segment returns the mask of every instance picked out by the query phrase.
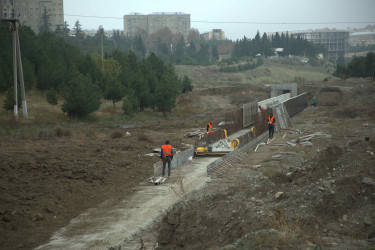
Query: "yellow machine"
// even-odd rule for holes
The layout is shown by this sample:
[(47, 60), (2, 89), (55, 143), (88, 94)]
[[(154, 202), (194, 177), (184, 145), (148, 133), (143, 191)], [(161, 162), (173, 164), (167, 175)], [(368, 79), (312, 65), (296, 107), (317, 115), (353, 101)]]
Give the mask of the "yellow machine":
[(221, 156), (226, 154), (230, 152), (232, 151), (219, 151), (211, 152), (213, 151), (208, 149), (211, 147), (197, 147), (194, 153), (195, 153), (195, 156)]

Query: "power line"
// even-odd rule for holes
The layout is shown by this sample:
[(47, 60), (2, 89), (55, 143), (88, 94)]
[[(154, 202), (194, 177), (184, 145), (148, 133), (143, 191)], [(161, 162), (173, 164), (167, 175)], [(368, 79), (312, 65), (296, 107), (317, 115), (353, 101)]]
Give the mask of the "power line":
[[(375, 23), (375, 21), (344, 21), (324, 22), (264, 22), (244, 21), (210, 21), (198, 20), (194, 21), (193, 19), (192, 23), (209, 23), (230, 24), (254, 24), (261, 25), (259, 24), (266, 25), (301, 25), (322, 24), (364, 24)], [(65, 16), (78, 17), (90, 18), (111, 19), (116, 19), (123, 20), (123, 18), (115, 17), (94, 16), (76, 15), (68, 14), (64, 14)]]

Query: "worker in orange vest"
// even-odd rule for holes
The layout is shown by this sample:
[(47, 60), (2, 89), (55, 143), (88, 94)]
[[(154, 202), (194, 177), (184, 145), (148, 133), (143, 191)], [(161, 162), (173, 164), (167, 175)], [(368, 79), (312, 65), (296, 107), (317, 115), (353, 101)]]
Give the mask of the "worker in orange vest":
[(273, 138), (274, 131), (275, 121), (275, 116), (274, 118), (273, 114), (271, 110), (269, 117), (268, 115), (268, 120), (269, 134), (269, 138)]
[(264, 110), (266, 109), (260, 106), (259, 107), (260, 111), (262, 112), (266, 111)]
[(173, 159), (173, 149), (171, 145), (168, 143), (170, 143), (168, 139), (165, 142), (165, 144), (161, 146), (161, 151), (160, 156), (162, 160), (163, 164), (162, 177), (164, 177), (165, 173), (165, 168), (168, 163), (168, 177), (170, 177), (171, 169), (171, 162)]
[(213, 130), (212, 129), (213, 125), (212, 127), (212, 122), (209, 122), (206, 127), (206, 130), (208, 134), (211, 134)]

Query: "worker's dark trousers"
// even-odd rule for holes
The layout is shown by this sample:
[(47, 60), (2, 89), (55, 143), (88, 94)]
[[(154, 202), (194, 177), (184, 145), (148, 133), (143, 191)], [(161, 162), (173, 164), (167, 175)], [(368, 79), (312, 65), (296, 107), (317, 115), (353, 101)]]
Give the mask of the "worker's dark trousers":
[(168, 164), (168, 177), (170, 176), (171, 170), (171, 157), (170, 157), (166, 156), (168, 157), (163, 158), (163, 165), (162, 176), (164, 177), (165, 173), (165, 169), (167, 162)]
[(270, 124), (269, 125), (269, 138), (273, 138), (274, 130), (274, 125)]

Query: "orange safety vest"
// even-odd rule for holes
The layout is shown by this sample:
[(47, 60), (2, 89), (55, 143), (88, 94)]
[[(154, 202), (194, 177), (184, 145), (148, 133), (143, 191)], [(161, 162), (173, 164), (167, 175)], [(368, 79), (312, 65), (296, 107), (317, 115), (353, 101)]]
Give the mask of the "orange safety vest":
[(207, 127), (208, 125), (208, 133), (212, 133), (212, 124), (210, 123), (208, 123)]
[(271, 117), (270, 115), (268, 118), (268, 124), (275, 125), (275, 117), (273, 116)]
[(168, 144), (166, 144), (162, 146), (163, 155), (161, 156), (164, 158), (168, 156), (172, 156), (172, 146)]

